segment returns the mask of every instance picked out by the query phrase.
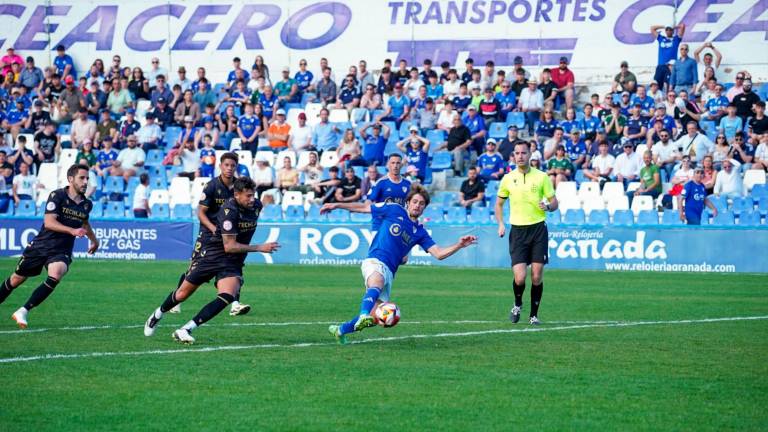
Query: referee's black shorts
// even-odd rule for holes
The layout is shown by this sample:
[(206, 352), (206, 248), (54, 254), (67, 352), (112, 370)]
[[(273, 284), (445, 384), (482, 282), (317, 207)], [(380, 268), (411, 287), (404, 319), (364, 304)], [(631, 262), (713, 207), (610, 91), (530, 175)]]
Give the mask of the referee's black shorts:
[(519, 226), (512, 225), (510, 230), (509, 239), (509, 250), (512, 266), (522, 263), (528, 264), (535, 263), (548, 264), (548, 233), (546, 223), (542, 221), (533, 225)]

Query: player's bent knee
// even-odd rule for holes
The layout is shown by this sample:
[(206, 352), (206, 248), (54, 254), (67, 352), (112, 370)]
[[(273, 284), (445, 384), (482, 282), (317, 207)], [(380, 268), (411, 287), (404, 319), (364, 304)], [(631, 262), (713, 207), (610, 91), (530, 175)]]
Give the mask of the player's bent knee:
[(217, 294), (218, 299), (219, 298), (227, 304), (230, 304), (235, 301), (235, 296), (229, 293), (224, 292), (222, 293)]
[(13, 287), (17, 287), (25, 282), (27, 278), (26, 276), (22, 276), (15, 273), (13, 273), (10, 279), (11, 279), (11, 283)]
[(50, 276), (48, 276), (44, 282), (45, 285), (52, 290), (55, 289), (58, 284), (59, 284), (60, 280)]

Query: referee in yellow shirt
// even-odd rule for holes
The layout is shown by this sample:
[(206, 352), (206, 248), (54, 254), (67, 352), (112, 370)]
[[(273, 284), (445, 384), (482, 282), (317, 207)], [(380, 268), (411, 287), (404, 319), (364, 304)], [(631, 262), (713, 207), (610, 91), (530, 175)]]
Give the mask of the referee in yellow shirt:
[(530, 325), (540, 325), (537, 315), (543, 292), (543, 269), (548, 260), (548, 234), (545, 222), (545, 211), (555, 211), (559, 206), (552, 183), (547, 174), (529, 165), (531, 153), (528, 143), (520, 142), (514, 146), (514, 156), (516, 169), (505, 175), (500, 184), (495, 209), (495, 214), (498, 225), (498, 233), (501, 238), (505, 235), (506, 229), (503, 219), (503, 207), (506, 200), (510, 199), (510, 219), (509, 250), (514, 275), (513, 286), (515, 301), (509, 317), (514, 324), (519, 322), (527, 274), (527, 267), (531, 264), (531, 298)]

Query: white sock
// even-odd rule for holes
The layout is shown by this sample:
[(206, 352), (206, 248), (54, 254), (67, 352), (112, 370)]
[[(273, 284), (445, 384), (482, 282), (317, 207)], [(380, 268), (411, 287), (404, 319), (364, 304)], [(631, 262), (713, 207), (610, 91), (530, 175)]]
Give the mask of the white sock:
[(231, 308), (234, 308), (239, 306), (240, 304), (240, 302), (236, 300), (231, 303)]
[(189, 322), (185, 324), (182, 328), (190, 332), (197, 328), (199, 326), (192, 320), (189, 321)]
[(163, 315), (163, 312), (162, 312), (160, 307), (159, 307), (155, 310), (154, 315), (155, 319), (161, 319)]

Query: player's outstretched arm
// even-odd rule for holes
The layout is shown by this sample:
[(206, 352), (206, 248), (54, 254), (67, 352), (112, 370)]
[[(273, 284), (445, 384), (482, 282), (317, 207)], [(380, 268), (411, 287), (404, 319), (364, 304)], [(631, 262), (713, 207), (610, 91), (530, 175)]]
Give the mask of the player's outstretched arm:
[(93, 230), (91, 226), (89, 221), (86, 221), (83, 226), (86, 231), (86, 235), (90, 242), (88, 252), (88, 254), (93, 254), (99, 249), (100, 243)]
[(248, 245), (237, 242), (236, 235), (230, 235), (224, 234), (222, 236), (224, 249), (226, 253), (247, 253), (251, 252), (272, 253), (278, 250), (280, 247), (279, 243), (275, 242), (271, 242), (262, 244)]
[(345, 209), (352, 212), (361, 213), (371, 213), (371, 204), (369, 200), (365, 202), (360, 202), (338, 203), (328, 203), (323, 205), (321, 209), (321, 213), (326, 213), (331, 211), (335, 209)]
[(447, 247), (442, 247), (435, 245), (429, 248), (427, 252), (434, 257), (439, 260), (443, 260), (449, 257), (464, 248), (477, 243), (477, 237), (472, 235), (468, 235), (466, 236), (462, 236), (457, 243)]
[(46, 229), (57, 232), (71, 235), (77, 237), (81, 237), (85, 236), (87, 232), (85, 228), (74, 228), (68, 227), (58, 222), (56, 214), (46, 214), (44, 218), (44, 225)]

